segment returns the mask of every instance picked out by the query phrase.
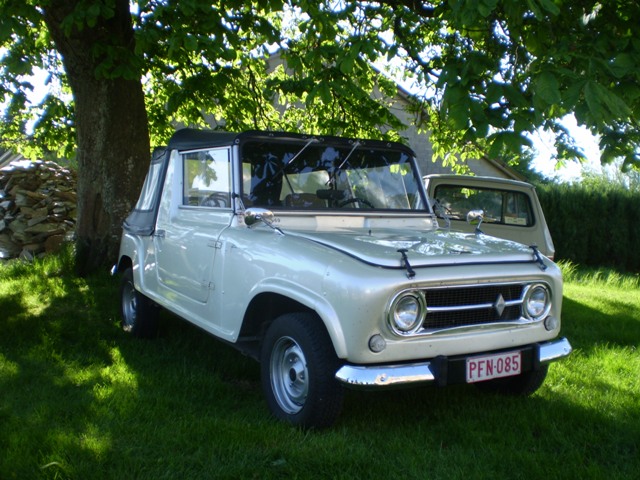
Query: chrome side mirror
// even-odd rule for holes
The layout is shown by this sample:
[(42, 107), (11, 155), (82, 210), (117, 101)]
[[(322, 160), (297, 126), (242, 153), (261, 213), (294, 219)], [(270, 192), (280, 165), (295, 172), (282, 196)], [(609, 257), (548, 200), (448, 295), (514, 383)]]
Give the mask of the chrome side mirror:
[(282, 234), (281, 229), (274, 225), (275, 221), (275, 216), (272, 211), (267, 209), (261, 208), (247, 208), (244, 213), (244, 223), (250, 228), (256, 224), (260, 222), (266, 225)]
[(476, 225), (475, 232), (477, 235), (483, 233), (480, 228), (481, 225), (484, 219), (484, 210), (470, 210), (467, 214), (466, 221), (471, 225)]
[(274, 215), (272, 211), (262, 208), (247, 208), (244, 213), (244, 221), (246, 225), (250, 227), (261, 221), (267, 224), (269, 224), (273, 222)]

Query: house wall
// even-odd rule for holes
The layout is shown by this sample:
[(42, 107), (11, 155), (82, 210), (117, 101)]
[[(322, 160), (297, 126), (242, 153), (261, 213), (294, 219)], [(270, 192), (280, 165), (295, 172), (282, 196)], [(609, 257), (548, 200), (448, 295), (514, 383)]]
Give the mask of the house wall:
[[(408, 110), (410, 94), (406, 93), (399, 86), (398, 91), (398, 95), (393, 101), (391, 109), (392, 113), (405, 124), (409, 127), (399, 132), (398, 133), (407, 140), (409, 145), (416, 153), (422, 175), (433, 174), (446, 174), (455, 173), (450, 167), (442, 165), (441, 160), (433, 162), (433, 150), (430, 142), (428, 133), (420, 133), (415, 126), (415, 118)], [(472, 173), (478, 176), (487, 176), (520, 180), (524, 179), (519, 174), (508, 167), (490, 159), (486, 158), (467, 161), (467, 164)]]

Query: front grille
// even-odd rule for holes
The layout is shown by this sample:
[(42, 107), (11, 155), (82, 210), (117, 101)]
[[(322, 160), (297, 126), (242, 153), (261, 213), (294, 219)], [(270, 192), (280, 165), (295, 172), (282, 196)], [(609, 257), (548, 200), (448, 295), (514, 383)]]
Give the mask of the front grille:
[(520, 319), (522, 315), (521, 308), (525, 284), (499, 284), (498, 285), (472, 286), (441, 288), (431, 288), (424, 291), (427, 307), (427, 314), (422, 327), (426, 330), (432, 330), (512, 321)]

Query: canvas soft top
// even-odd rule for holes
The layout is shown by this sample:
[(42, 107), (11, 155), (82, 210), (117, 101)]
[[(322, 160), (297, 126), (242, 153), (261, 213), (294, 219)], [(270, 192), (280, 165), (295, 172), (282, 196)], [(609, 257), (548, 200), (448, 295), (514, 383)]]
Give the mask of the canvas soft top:
[(139, 235), (150, 235), (153, 233), (159, 205), (162, 185), (167, 168), (169, 155), (169, 151), (164, 147), (157, 147), (153, 152), (151, 158), (150, 167), (145, 180), (140, 196), (136, 205), (124, 222), (123, 227), (127, 232)]
[(202, 130), (190, 128), (184, 128), (175, 132), (169, 141), (167, 149), (180, 151), (211, 147), (227, 146), (247, 141), (295, 141), (302, 142), (314, 138), (323, 143), (328, 143), (338, 145), (352, 145), (356, 140), (364, 146), (376, 148), (391, 148), (403, 150), (414, 157), (414, 153), (408, 146), (395, 142), (376, 140), (358, 140), (344, 137), (302, 134), (285, 132), (276, 132), (255, 130), (238, 133), (210, 130)]
[(201, 130), (189, 128), (184, 128), (175, 132), (169, 141), (167, 148), (170, 150), (186, 150), (210, 147), (227, 146), (236, 143), (238, 138), (241, 134), (231, 132), (208, 130)]

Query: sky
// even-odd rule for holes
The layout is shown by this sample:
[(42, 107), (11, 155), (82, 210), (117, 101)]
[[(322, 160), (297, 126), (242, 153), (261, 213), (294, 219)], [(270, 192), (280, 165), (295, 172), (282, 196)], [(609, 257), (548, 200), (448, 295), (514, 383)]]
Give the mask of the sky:
[(562, 120), (562, 124), (567, 128), (575, 140), (577, 145), (581, 147), (588, 160), (583, 164), (579, 162), (568, 162), (562, 167), (558, 169), (555, 162), (552, 158), (554, 151), (553, 142), (553, 138), (550, 134), (540, 131), (531, 137), (536, 151), (536, 157), (532, 164), (534, 169), (548, 177), (557, 179), (564, 182), (573, 182), (580, 179), (583, 171), (592, 171), (597, 173), (601, 173), (600, 155), (597, 137), (593, 136), (586, 128), (577, 125), (576, 119), (572, 115), (568, 115)]

